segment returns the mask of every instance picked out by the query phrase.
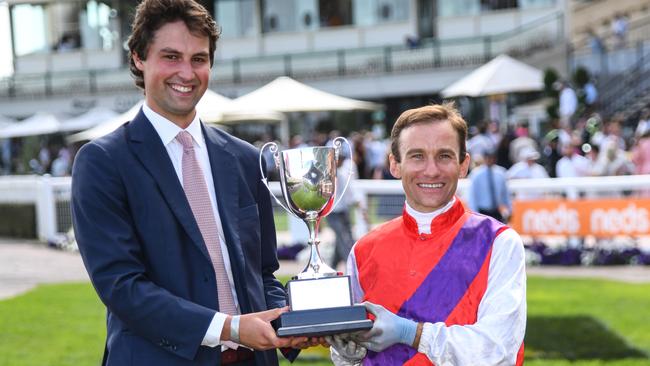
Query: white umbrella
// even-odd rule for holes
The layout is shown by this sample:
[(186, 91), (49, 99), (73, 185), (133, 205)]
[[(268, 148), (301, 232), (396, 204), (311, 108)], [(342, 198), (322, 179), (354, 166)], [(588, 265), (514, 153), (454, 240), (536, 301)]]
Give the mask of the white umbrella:
[(234, 123), (240, 121), (249, 121), (254, 120), (261, 121), (265, 121), (273, 123), (284, 120), (284, 115), (269, 109), (267, 110), (254, 106), (239, 106), (234, 104), (233, 100), (228, 98), (208, 89), (204, 95), (196, 106), (197, 113), (203, 122), (210, 123), (216, 123), (225, 124)]
[(332, 94), (316, 89), (285, 76), (277, 78), (273, 81), (253, 91), (234, 100), (233, 106), (239, 109), (249, 108), (252, 106), (266, 110), (273, 110), (279, 112), (335, 111), (346, 110), (378, 110), (383, 107), (379, 104), (347, 98)]
[(135, 105), (125, 112), (119, 115), (104, 121), (94, 127), (72, 135), (67, 137), (68, 143), (91, 140), (106, 135), (115, 130), (123, 124), (134, 119), (143, 104), (143, 100), (135, 104)]
[(14, 123), (5, 127), (0, 130), (0, 138), (9, 138), (42, 135), (54, 133), (58, 132), (60, 127), (60, 122), (54, 115), (40, 112), (20, 122)]
[(118, 115), (115, 111), (101, 107), (96, 107), (76, 117), (66, 120), (61, 123), (60, 131), (62, 132), (79, 131), (94, 127), (100, 123), (110, 119)]
[(15, 120), (0, 115), (0, 129), (1, 129), (10, 125), (16, 122)]
[(500, 55), (444, 89), (441, 93), (444, 97), (467, 96), (474, 97), (517, 92), (538, 91), (543, 89), (543, 75), (542, 71), (512, 58), (506, 55)]

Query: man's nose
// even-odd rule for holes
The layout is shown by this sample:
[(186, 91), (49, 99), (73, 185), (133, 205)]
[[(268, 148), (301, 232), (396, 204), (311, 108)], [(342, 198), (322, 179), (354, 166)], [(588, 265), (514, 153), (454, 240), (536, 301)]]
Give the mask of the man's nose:
[(179, 63), (177, 75), (184, 80), (189, 80), (193, 78), (194, 72), (193, 68), (190, 61), (183, 61)]
[(433, 176), (437, 175), (438, 171), (439, 171), (435, 158), (429, 158), (431, 159), (426, 159), (425, 162), (424, 166), (423, 173), (428, 176)]

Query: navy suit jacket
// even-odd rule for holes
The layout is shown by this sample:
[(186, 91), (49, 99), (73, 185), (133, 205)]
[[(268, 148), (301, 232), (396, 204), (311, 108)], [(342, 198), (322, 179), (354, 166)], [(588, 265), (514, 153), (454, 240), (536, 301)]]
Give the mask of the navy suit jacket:
[[(103, 364), (111, 366), (146, 365), (220, 365), (221, 349), (201, 346), (202, 340), (218, 306), (216, 279), (210, 258), (186, 197), (167, 152), (157, 133), (141, 110), (136, 118), (108, 135), (84, 145), (76, 155), (72, 181), (72, 205), (75, 234), (83, 260), (97, 293), (107, 308), (107, 338)], [(258, 152), (254, 147), (215, 128), (203, 125), (203, 130), (213, 175), (219, 212), (231, 263), (236, 291), (242, 314), (285, 306), (285, 291), (273, 274), (279, 267), (276, 254), (276, 236), (269, 193), (260, 179)], [(276, 351), (256, 352), (256, 364), (261, 365), (277, 365)]]

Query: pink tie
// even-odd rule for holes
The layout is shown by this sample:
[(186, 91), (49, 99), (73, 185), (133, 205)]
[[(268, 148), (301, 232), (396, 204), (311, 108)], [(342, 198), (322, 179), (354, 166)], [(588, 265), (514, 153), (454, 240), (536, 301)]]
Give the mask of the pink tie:
[(217, 290), (220, 312), (232, 315), (237, 315), (236, 307), (225, 267), (219, 239), (217, 223), (214, 215), (208, 190), (204, 175), (195, 155), (192, 135), (185, 131), (180, 131), (175, 139), (183, 146), (182, 165), (182, 175), (184, 191), (209, 253), (216, 276), (217, 284)]

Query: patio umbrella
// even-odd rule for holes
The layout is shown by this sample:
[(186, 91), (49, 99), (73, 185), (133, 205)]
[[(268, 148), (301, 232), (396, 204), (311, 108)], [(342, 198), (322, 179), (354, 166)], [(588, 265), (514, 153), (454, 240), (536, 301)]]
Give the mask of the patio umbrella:
[(66, 120), (61, 123), (60, 130), (61, 132), (80, 131), (93, 127), (102, 122), (111, 119), (119, 114), (107, 108), (100, 107), (96, 107), (76, 117)]
[(258, 108), (280, 112), (334, 111), (370, 110), (371, 111), (378, 110), (383, 107), (379, 104), (344, 97), (322, 91), (314, 88), (285, 76), (277, 78), (273, 81), (253, 91), (234, 100), (233, 106), (237, 108), (241, 108), (254, 106)]
[(445, 97), (467, 96), (474, 97), (485, 96), (518, 92), (538, 91), (543, 89), (543, 73), (542, 71), (510, 57), (506, 55), (500, 55), (484, 65), (476, 69), (469, 74), (442, 90), (441, 94)]
[(0, 129), (0, 138), (8, 138), (44, 135), (58, 132), (60, 127), (60, 122), (54, 115), (47, 113), (40, 112), (20, 122), (14, 123)]

